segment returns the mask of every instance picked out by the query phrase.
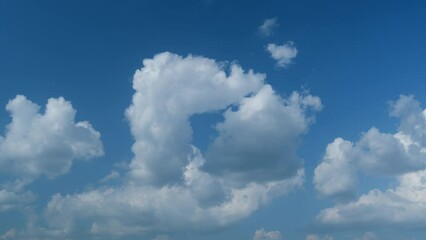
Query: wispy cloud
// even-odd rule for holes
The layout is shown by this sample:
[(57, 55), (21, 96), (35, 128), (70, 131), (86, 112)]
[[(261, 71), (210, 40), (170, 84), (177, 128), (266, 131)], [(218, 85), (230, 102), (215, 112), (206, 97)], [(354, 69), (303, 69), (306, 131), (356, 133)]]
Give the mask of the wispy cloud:
[(279, 26), (277, 18), (268, 18), (270, 19), (265, 19), (261, 26), (258, 28), (259, 32), (262, 36), (267, 37), (273, 35), (273, 30)]

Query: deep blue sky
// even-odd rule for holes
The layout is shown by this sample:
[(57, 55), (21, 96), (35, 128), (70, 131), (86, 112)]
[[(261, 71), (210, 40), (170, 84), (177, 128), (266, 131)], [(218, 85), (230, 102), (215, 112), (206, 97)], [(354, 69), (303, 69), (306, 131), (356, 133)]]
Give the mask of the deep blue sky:
[[(314, 169), (321, 160), (327, 146), (336, 136), (355, 141), (373, 125), (385, 132), (394, 132), (398, 125), (397, 120), (388, 116), (388, 101), (397, 100), (400, 94), (413, 94), (418, 101), (426, 104), (426, 71), (424, 59), (426, 55), (426, 2), (422, 1), (211, 1), (64, 1), (44, 0), (40, 1), (0, 0), (0, 106), (4, 106), (19, 93), (43, 107), (49, 97), (63, 96), (77, 111), (77, 120), (88, 120), (101, 134), (106, 156), (86, 162), (77, 161), (69, 172), (52, 180), (41, 177), (27, 187), (39, 196), (34, 204), (37, 212), (41, 212), (54, 193), (76, 193), (95, 187), (98, 180), (109, 173), (117, 163), (130, 161), (132, 157), (131, 147), (134, 141), (124, 114), (133, 94), (132, 79), (135, 70), (142, 67), (142, 61), (166, 50), (183, 56), (194, 54), (222, 61), (236, 61), (245, 69), (267, 74), (267, 81), (281, 96), (288, 96), (293, 91), (307, 89), (312, 94), (321, 98), (324, 108), (316, 117), (316, 121), (304, 138), (299, 153), (304, 159), (306, 175), (304, 186), (286, 196), (277, 198), (257, 211), (250, 217), (224, 230), (195, 235), (197, 239), (251, 239), (255, 229), (280, 230), (286, 239), (304, 239), (308, 233), (331, 234), (337, 239), (352, 239), (345, 236), (362, 236), (363, 230), (351, 229), (347, 230), (326, 229), (316, 226), (315, 217), (322, 208), (333, 206), (333, 201), (318, 196), (312, 183)], [(293, 41), (299, 52), (291, 65), (284, 69), (277, 68), (274, 61), (264, 49), (268, 43), (283, 44), (288, 41)], [(211, 126), (220, 118), (214, 114), (193, 118), (194, 143), (204, 150), (215, 133)], [(24, 219), (13, 212), (0, 213), (0, 234), (11, 228), (19, 229), (25, 226)], [(385, 189), (395, 181), (385, 178), (367, 178), (361, 181), (360, 192), (364, 193), (373, 188)], [(277, 17), (279, 25), (270, 37), (262, 37), (257, 30), (266, 18)], [(0, 126), (4, 126), (11, 121), (4, 109), (0, 114)], [(175, 239), (195, 239), (191, 233), (178, 233)], [(367, 229), (386, 236), (390, 231), (378, 229)], [(401, 237), (424, 236), (421, 230), (418, 235), (404, 232)]]

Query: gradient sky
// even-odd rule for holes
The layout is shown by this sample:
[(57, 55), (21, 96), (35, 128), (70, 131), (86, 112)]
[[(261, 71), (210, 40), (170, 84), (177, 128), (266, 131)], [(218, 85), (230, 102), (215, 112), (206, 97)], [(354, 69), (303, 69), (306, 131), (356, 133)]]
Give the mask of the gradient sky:
[(0, 113), (0, 221), (0, 239), (118, 239), (179, 240), (190, 239), (319, 240), (424, 239), (426, 232), (426, 113), (426, 66), (426, 1), (232, 1), (210, 0), (166, 1), (43, 1), (0, 0)]

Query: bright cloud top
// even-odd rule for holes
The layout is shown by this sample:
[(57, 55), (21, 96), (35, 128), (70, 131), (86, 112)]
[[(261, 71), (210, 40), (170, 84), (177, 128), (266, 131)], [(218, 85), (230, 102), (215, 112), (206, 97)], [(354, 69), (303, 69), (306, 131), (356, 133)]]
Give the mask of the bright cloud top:
[(298, 52), (293, 42), (290, 41), (282, 45), (277, 45), (272, 43), (268, 44), (266, 48), (267, 52), (269, 52), (271, 56), (276, 62), (277, 67), (284, 68), (285, 68), (290, 64), (292, 63), (292, 59), (296, 57)]
[(357, 200), (323, 210), (317, 217), (320, 222), (331, 225), (360, 225), (401, 226), (422, 227), (426, 222), (426, 200), (426, 110), (421, 109), (420, 103), (411, 96), (401, 96), (398, 101), (391, 104), (391, 115), (400, 118), (400, 124), (397, 132), (393, 134), (381, 133), (378, 129), (373, 128), (363, 135), (359, 141), (355, 143), (338, 138), (328, 146), (323, 162), (316, 168), (314, 180), (317, 190), (323, 195), (331, 197), (338, 197), (344, 195), (355, 196), (357, 176), (357, 171), (362, 171), (371, 175), (396, 177), (400, 185), (383, 192), (375, 189), (363, 195)]
[[(118, 187), (106, 187), (73, 195), (55, 195), (47, 206), (46, 215), (51, 227), (71, 235), (77, 228), (88, 234), (123, 235), (151, 232), (166, 234), (170, 231), (201, 231), (225, 227), (249, 216), (261, 206), (277, 196), (282, 196), (303, 183), (304, 173), (301, 160), (296, 155), (301, 135), (307, 132), (315, 114), (322, 106), (319, 98), (306, 94), (294, 93), (288, 98), (282, 98), (274, 92), (271, 86), (264, 83), (265, 75), (246, 71), (237, 65), (226, 66), (211, 59), (191, 55), (184, 57), (166, 52), (144, 60), (144, 66), (135, 73), (133, 85), (135, 90), (132, 103), (126, 112), (135, 142), (133, 148), (134, 156), (122, 185)], [(222, 110), (224, 121), (216, 125), (218, 136), (211, 144), (206, 157), (192, 142), (192, 130), (189, 119), (192, 115)], [(249, 178), (254, 173), (260, 177)]]
[(48, 100), (44, 113), (40, 113), (40, 107), (25, 98), (24, 96), (19, 95), (7, 104), (6, 109), (10, 114), (12, 121), (6, 128), (6, 133), (4, 137), (0, 137), (0, 169), (5, 173), (18, 177), (31, 179), (42, 175), (52, 178), (68, 172), (74, 160), (81, 159), (87, 159), (103, 155), (103, 147), (100, 138), (100, 133), (95, 130), (89, 122), (75, 122), (76, 110), (72, 107), (71, 103), (66, 101), (62, 98), (52, 98)]

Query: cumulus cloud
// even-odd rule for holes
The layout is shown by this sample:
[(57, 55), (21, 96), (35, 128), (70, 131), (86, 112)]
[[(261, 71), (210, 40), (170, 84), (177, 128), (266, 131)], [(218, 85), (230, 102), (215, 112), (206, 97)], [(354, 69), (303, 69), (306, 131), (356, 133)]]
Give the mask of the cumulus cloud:
[[(0, 172), (3, 178), (0, 187), (0, 212), (15, 209), (23, 209), (35, 200), (35, 195), (29, 191), (24, 191), (24, 187), (40, 176), (45, 176), (49, 178), (53, 178), (69, 171), (73, 162), (78, 159), (87, 159), (103, 155), (103, 149), (99, 132), (93, 129), (89, 122), (75, 122), (76, 109), (75, 111), (70, 103), (61, 98), (53, 98), (49, 99), (44, 111), (40, 113), (40, 106), (30, 101), (25, 96), (19, 95), (8, 102), (6, 109), (13, 120), (6, 127), (5, 135), (0, 137)], [(13, 232), (8, 232), (2, 239), (9, 239)]]
[(315, 172), (314, 181), (316, 188), (322, 195), (337, 198), (355, 196), (357, 178), (356, 171), (362, 171), (369, 174), (383, 176), (398, 176), (402, 174), (423, 169), (426, 167), (426, 150), (425, 146), (426, 128), (426, 112), (420, 108), (420, 104), (411, 96), (401, 96), (398, 101), (391, 104), (391, 115), (400, 118), (400, 125), (396, 133), (383, 133), (374, 127), (362, 135), (360, 139), (355, 143), (338, 138), (328, 146), (326, 154), (321, 164), (316, 168)]
[[(227, 187), (226, 201), (219, 204), (215, 203), (206, 205), (206, 201), (195, 193), (198, 189), (191, 188), (189, 181), (186, 186), (173, 186), (158, 188), (145, 186), (145, 187), (128, 184), (117, 188), (109, 187), (74, 195), (55, 195), (49, 203), (44, 214), (49, 223), (49, 232), (42, 231), (38, 233), (48, 236), (56, 236), (71, 235), (75, 233), (93, 235), (100, 235), (106, 237), (139, 234), (150, 232), (203, 231), (225, 227), (247, 217), (254, 211), (274, 198), (285, 194), (303, 183), (303, 171), (298, 176), (288, 180), (263, 184), (251, 184), (243, 188), (236, 189)], [(85, 233), (86, 229), (91, 230)]]
[(7, 104), (6, 109), (10, 114), (12, 121), (6, 126), (6, 133), (4, 137), (0, 137), (0, 168), (3, 173), (12, 175), (23, 178), (34, 178), (42, 175), (52, 178), (68, 172), (74, 160), (79, 159), (87, 159), (103, 155), (103, 148), (100, 139), (100, 133), (93, 129), (89, 122), (79, 122), (75, 123), (76, 110), (74, 110), (70, 103), (61, 98), (50, 98), (43, 113), (40, 113), (40, 106), (30, 101), (24, 96), (19, 95)]
[(392, 188), (385, 191), (375, 189), (361, 196), (358, 200), (345, 204), (338, 205), (334, 207), (322, 210), (317, 218), (322, 223), (328, 225), (335, 225), (342, 226), (346, 225), (373, 226), (384, 227), (388, 226), (397, 227), (405, 227), (409, 226), (413, 228), (420, 227), (424, 227), (426, 220), (426, 170), (419, 171), (405, 174), (398, 178), (399, 184), (396, 188)]
[(342, 200), (351, 199), (356, 196), (357, 179), (355, 167), (351, 163), (352, 156), (347, 156), (352, 153), (349, 151), (353, 148), (353, 144), (340, 138), (338, 138), (327, 146), (326, 153), (321, 164), (315, 169), (314, 176), (314, 183), (317, 190), (322, 196), (334, 198), (338, 200)]
[(216, 125), (219, 135), (211, 146), (207, 153), (207, 163), (205, 169), (209, 172), (237, 182), (245, 182), (256, 181), (260, 182), (284, 179), (295, 175), (302, 165), (302, 161), (297, 155), (297, 150), (300, 142), (300, 138), (307, 130), (313, 119), (309, 117), (307, 111), (319, 111), (322, 107), (319, 97), (303, 96), (296, 92), (287, 99), (283, 99), (274, 92), (270, 85), (265, 85), (256, 95), (243, 99), (237, 111), (229, 109), (224, 113), (225, 121)]
[[(50, 226), (54, 229), (60, 229), (66, 233), (70, 233), (75, 230), (87, 225), (91, 226), (91, 233), (113, 235), (139, 234), (153, 231), (158, 232), (179, 231), (183, 230), (202, 231), (217, 228), (222, 228), (247, 217), (261, 206), (276, 197), (285, 194), (303, 183), (303, 171), (291, 179), (260, 184), (251, 183), (242, 188), (233, 188), (226, 185), (219, 185), (219, 191), (224, 191), (227, 196), (220, 201), (213, 201), (209, 198), (216, 193), (209, 193), (207, 189), (201, 189), (193, 185), (195, 181), (203, 182), (208, 177), (187, 172), (199, 171), (192, 166), (187, 168), (185, 175), (193, 175), (182, 185), (168, 185), (161, 188), (147, 185), (139, 186), (129, 183), (117, 188), (109, 187), (74, 195), (55, 195), (49, 203), (46, 210), (46, 217), (50, 222)], [(207, 181), (221, 181), (213, 179), (207, 179)], [(207, 191), (203, 193), (198, 191)], [(203, 194), (207, 194), (206, 198)]]
[[(112, 236), (152, 232), (162, 234), (174, 231), (203, 231), (226, 227), (249, 216), (263, 205), (303, 184), (304, 172), (301, 161), (296, 155), (301, 136), (314, 121), (314, 113), (321, 109), (320, 99), (311, 95), (294, 93), (289, 98), (281, 98), (264, 81), (265, 75), (245, 71), (235, 64), (228, 67), (211, 59), (193, 56), (184, 57), (166, 52), (145, 60), (143, 68), (136, 72), (133, 85), (135, 90), (131, 106), (125, 111), (136, 143), (133, 147), (134, 157), (120, 186), (110, 187), (106, 186), (79, 194), (63, 195), (57, 194), (50, 201), (45, 211), (45, 217), (52, 231), (59, 231), (65, 234), (71, 234), (77, 230), (95, 235)], [(207, 157), (192, 143), (192, 130), (189, 119), (192, 115), (213, 111), (223, 112), (224, 121), (217, 125), (218, 136), (208, 148), (210, 152)], [(272, 140), (268, 148), (260, 141), (267, 141), (269, 135)], [(251, 153), (242, 151), (245, 147), (255, 147)], [(249, 173), (256, 173), (261, 177), (249, 179)], [(251, 166), (243, 170), (245, 160)], [(247, 159), (252, 152), (255, 156)], [(250, 129), (255, 126), (261, 130)], [(257, 147), (258, 143), (266, 148)], [(256, 140), (260, 135), (263, 140)]]
[[(392, 134), (380, 133), (377, 129), (373, 128), (363, 135), (357, 143), (349, 143), (333, 146), (341, 153), (340, 157), (347, 158), (343, 161), (349, 162), (358, 169), (368, 173), (395, 177), (399, 183), (396, 187), (383, 191), (374, 189), (355, 200), (322, 210), (316, 218), (320, 223), (333, 226), (390, 227), (400, 227), (423, 228), (426, 223), (426, 160), (424, 140), (426, 131), (426, 112), (420, 108), (420, 104), (411, 96), (401, 96), (398, 101), (391, 104), (391, 115), (400, 118), (401, 122), (397, 133)], [(345, 181), (345, 177), (336, 172), (322, 170), (328, 168), (327, 163), (337, 170), (340, 163), (336, 161), (330, 163), (326, 160), (317, 168), (315, 180), (326, 178), (320, 175), (327, 174), (335, 181)], [(325, 192), (325, 189), (337, 189), (341, 192), (341, 188), (334, 188), (334, 183), (323, 181), (318, 181), (317, 188), (320, 192)], [(343, 140), (335, 140), (338, 142), (343, 143)]]
[(282, 235), (281, 235), (280, 231), (266, 231), (266, 230), (262, 228), (263, 229), (256, 230), (256, 231), (254, 235), (253, 240), (279, 240), (283, 239)]
[(278, 45), (271, 43), (267, 45), (266, 49), (270, 54), (272, 58), (276, 61), (276, 65), (279, 67), (284, 68), (288, 66), (288, 65), (292, 63), (292, 59), (296, 57), (298, 52), (293, 42), (290, 41), (282, 45)]
[(145, 182), (159, 185), (174, 182), (181, 178), (181, 169), (187, 164), (187, 155), (191, 153), (191, 146), (192, 130), (188, 119), (194, 114), (221, 110), (240, 101), (246, 96), (260, 89), (266, 76), (255, 73), (251, 70), (244, 72), (242, 68), (234, 64), (227, 69), (220, 63), (208, 58), (193, 56), (184, 57), (166, 52), (157, 55), (152, 59), (144, 59), (144, 67), (136, 72), (134, 77), (133, 86), (136, 92), (133, 97), (132, 104), (126, 111), (126, 115), (129, 120), (132, 133), (136, 141), (132, 149), (135, 156), (130, 166), (132, 176)]
[(263, 36), (267, 37), (273, 35), (273, 30), (277, 27), (279, 26), (277, 18), (268, 18), (270, 19), (265, 19), (261, 26), (259, 28), (259, 33)]

